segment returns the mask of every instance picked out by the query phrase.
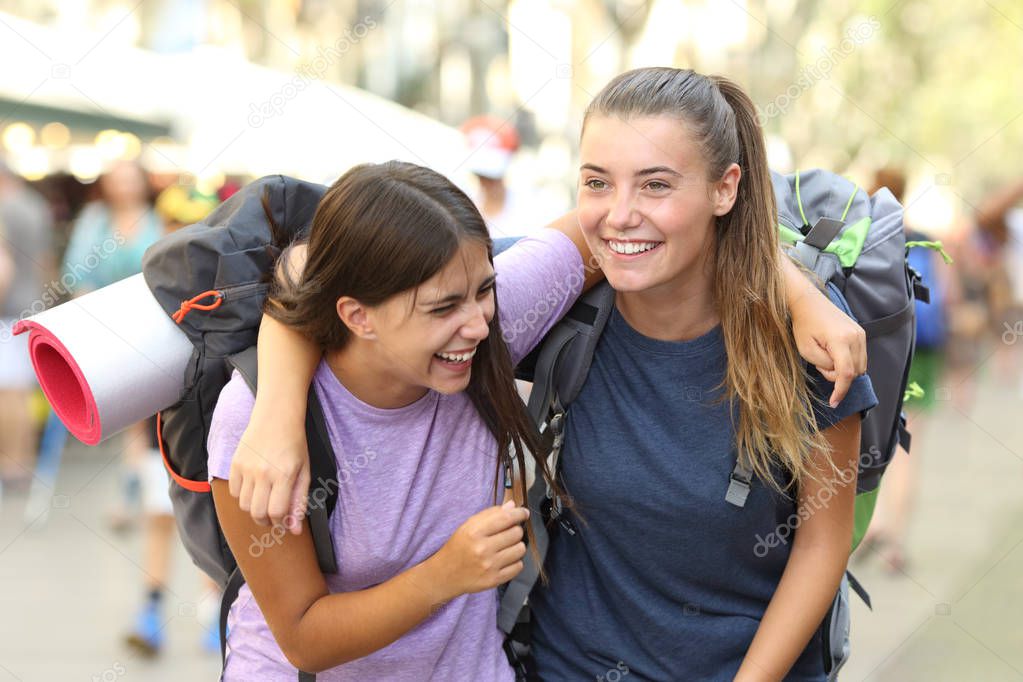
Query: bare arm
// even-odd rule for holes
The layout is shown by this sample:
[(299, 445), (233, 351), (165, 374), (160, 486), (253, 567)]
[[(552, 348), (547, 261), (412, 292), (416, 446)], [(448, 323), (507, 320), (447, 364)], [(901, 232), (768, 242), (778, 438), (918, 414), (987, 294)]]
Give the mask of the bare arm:
[[(832, 454), (817, 453), (822, 481), (809, 481), (801, 487), (798, 502), (799, 525), (783, 575), (735, 679), (743, 681), (782, 680), (805, 649), (812, 636), (821, 623), (836, 594), (848, 561), (853, 529), (855, 492), (861, 417), (857, 413), (823, 432), (832, 449)], [(829, 458), (838, 470), (837, 474), (830, 472)]]
[(513, 578), (522, 568), (521, 558), (525, 552), (520, 524), (528, 517), (528, 510), (509, 507), (492, 507), (470, 518), (436, 554), (394, 577), (369, 589), (345, 593), (330, 593), (317, 564), (311, 537), (304, 522), (299, 534), (275, 534), (256, 524), (237, 504), (222, 480), (213, 480), (212, 487), (218, 517), (235, 558), (283, 654), (300, 670), (316, 673), (369, 654), (392, 643), (426, 619), (443, 604), (460, 595), (490, 589)]
[[(261, 324), (258, 342), (259, 387), (252, 415), (233, 458), (230, 474), (229, 490), (239, 501), (240, 508), (261, 525), (286, 523), (289, 531), (299, 533), (299, 524), (295, 521), (305, 513), (310, 476), (308, 448), (305, 438), (305, 419), (308, 389), (321, 354), (314, 344), (302, 335), (264, 314)], [(548, 226), (567, 235), (577, 247), (586, 267), (585, 288), (591, 287), (603, 277), (585, 242), (574, 210)], [(288, 263), (281, 265), (289, 268), (293, 279), (298, 279), (305, 262), (305, 247), (295, 247)]]
[[(307, 394), (321, 354), (316, 345), (300, 333), (264, 314), (262, 318), (257, 345), (259, 388), (251, 417), (232, 460), (229, 489), (231, 495), (238, 498), (241, 510), (250, 512), (257, 524), (286, 523), (293, 534), (301, 530), (298, 520), (304, 516), (310, 479), (310, 469), (305, 432)], [(291, 250), (291, 260), (280, 267), (290, 267), (293, 279), (297, 279), (305, 262), (305, 246), (298, 246)]]
[(1023, 199), (1023, 180), (1017, 180), (1016, 182), (1001, 188), (988, 196), (981, 203), (976, 214), (976, 219), (981, 228), (997, 236), (1002, 235), (1004, 231), (1004, 224), (1005, 214), (1015, 205)]
[(560, 231), (572, 240), (579, 252), (584, 265), (585, 275), (583, 290), (586, 291), (604, 278), (598, 262), (586, 242), (579, 224), (577, 211), (573, 210), (565, 214), (546, 227)]
[[(257, 350), (258, 358), (259, 388), (251, 418), (233, 458), (230, 473), (230, 494), (238, 498), (241, 509), (252, 514), (255, 521), (261, 525), (284, 520), (289, 523), (288, 530), (298, 533), (297, 519), (304, 515), (310, 478), (310, 466), (307, 454), (297, 457), (287, 455), (296, 452), (306, 453), (305, 422), (308, 390), (321, 355), (319, 349), (303, 335), (264, 314), (260, 327)], [(274, 437), (267, 437), (267, 430), (273, 431)]]
[(836, 385), (829, 402), (833, 408), (845, 397), (854, 378), (867, 372), (866, 337), (863, 328), (837, 307), (803, 273), (786, 254), (781, 259), (786, 292), (786, 302), (791, 312), (793, 332), (799, 353), (808, 362), (816, 366), (824, 377)]

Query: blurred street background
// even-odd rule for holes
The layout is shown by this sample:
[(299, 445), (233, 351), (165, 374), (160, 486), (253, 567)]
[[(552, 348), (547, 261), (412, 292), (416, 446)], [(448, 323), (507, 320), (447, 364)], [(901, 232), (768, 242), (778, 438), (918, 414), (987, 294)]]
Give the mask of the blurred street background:
[(477, 201), (494, 236), (524, 234), (573, 206), (579, 129), (585, 104), (616, 74), (638, 66), (669, 65), (728, 75), (746, 88), (759, 108), (775, 171), (827, 167), (871, 190), (887, 187), (902, 199), (913, 238), (940, 240), (954, 263), (925, 262), (935, 315), (919, 333), (918, 382), (924, 394), (907, 402), (914, 447), (885, 478), (876, 526), (850, 565), (873, 598), (873, 611), (854, 599), (852, 653), (842, 680), (1023, 680), (1023, 418), (1023, 80), (1023, 4), (1011, 1), (931, 3), (924, 0), (371, 0), (0, 0), (0, 680), (139, 680), (216, 679), (220, 665), (215, 622), (220, 599), (180, 548), (161, 488), (166, 482), (144, 423), (96, 447), (83, 446), (57, 428), (10, 331), (15, 321), (139, 271), (143, 250), (162, 235), (197, 221), (249, 180), (276, 172), (327, 184), (356, 163), (396, 158), (428, 165), (452, 178)]

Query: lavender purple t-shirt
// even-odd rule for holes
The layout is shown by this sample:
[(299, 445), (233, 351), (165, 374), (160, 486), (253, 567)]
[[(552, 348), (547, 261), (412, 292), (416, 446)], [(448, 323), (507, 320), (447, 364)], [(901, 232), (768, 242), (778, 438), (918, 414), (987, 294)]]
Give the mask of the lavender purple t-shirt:
[[(337, 457), (340, 483), (337, 509), (329, 523), (334, 538), (339, 574), (325, 576), (331, 592), (356, 591), (374, 586), (416, 565), (435, 553), (465, 520), (493, 504), (497, 445), (465, 393), (445, 395), (432, 391), (407, 407), (383, 410), (364, 403), (351, 394), (323, 362), (314, 375), (315, 389), (323, 407), (331, 442)], [(317, 680), (511, 680), (515, 678), (502, 649), (502, 636), (496, 625), (498, 601), (495, 589), (456, 598), (397, 641), (365, 657), (317, 674)], [(583, 282), (583, 262), (572, 241), (560, 232), (547, 229), (522, 241), (495, 258), (498, 304), (502, 333), (515, 363), (525, 356), (579, 296)], [(243, 586), (230, 612), (225, 680), (296, 680), (297, 670), (285, 659), (248, 587)], [(221, 393), (213, 417), (208, 444), (210, 478), (228, 479), (232, 455), (248, 422), (255, 400), (237, 372)]]

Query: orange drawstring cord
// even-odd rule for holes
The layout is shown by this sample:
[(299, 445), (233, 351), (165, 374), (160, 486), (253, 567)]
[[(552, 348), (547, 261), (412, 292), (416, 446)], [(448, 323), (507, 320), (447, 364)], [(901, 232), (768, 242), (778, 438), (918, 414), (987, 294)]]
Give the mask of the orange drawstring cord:
[[(183, 301), (178, 311), (173, 314), (172, 318), (176, 323), (180, 324), (184, 318), (191, 310), (196, 309), (206, 311), (215, 309), (221, 305), (223, 298), (221, 292), (214, 290), (210, 290), (196, 296), (189, 300)], [(211, 296), (215, 297), (215, 301), (210, 304), (201, 304), (197, 302)]]

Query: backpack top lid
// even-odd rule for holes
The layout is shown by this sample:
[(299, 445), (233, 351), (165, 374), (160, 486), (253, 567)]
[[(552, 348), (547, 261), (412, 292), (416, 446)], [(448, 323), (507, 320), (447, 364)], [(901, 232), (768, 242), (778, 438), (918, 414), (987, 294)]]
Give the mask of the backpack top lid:
[[(196, 346), (204, 346), (213, 355), (225, 357), (255, 344), (260, 319), (274, 261), (286, 244), (306, 233), (326, 186), (273, 174), (250, 183), (214, 210), (202, 221), (166, 236), (148, 249), (143, 260), (143, 273), (147, 284), (159, 304), (171, 315), (183, 308), (182, 303), (207, 293), (199, 302), (218, 306), (229, 301), (213, 315), (194, 312), (179, 319), (180, 328)], [(279, 231), (276, 235), (271, 228), (263, 207), (264, 191)]]
[(778, 212), (780, 233), (783, 243), (797, 244), (807, 238), (820, 219), (827, 218), (843, 223), (836, 236), (824, 243), (820, 250), (834, 255), (842, 268), (851, 268), (871, 243), (885, 239), (893, 229), (902, 230), (902, 207), (887, 188), (882, 188), (872, 197), (850, 180), (830, 171), (813, 169), (787, 175), (771, 172)]

